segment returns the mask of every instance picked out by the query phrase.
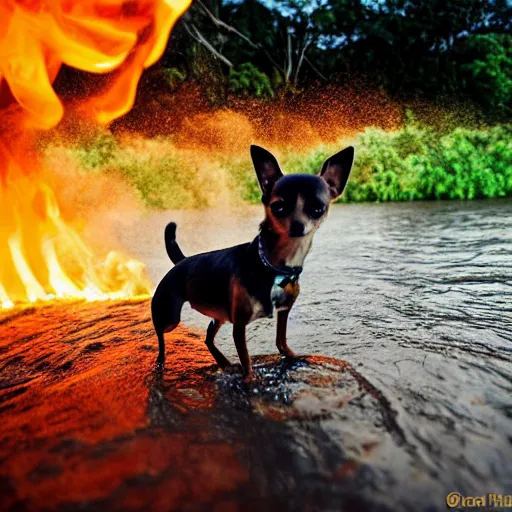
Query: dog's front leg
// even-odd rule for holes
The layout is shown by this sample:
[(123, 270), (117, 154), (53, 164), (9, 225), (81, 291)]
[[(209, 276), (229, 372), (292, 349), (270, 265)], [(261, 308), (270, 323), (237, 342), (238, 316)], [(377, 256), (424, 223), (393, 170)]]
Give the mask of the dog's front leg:
[(287, 357), (295, 357), (294, 352), (288, 347), (286, 338), (287, 328), (288, 315), (290, 310), (282, 310), (278, 311), (277, 324), (276, 345), (280, 354), (281, 354)]
[(243, 378), (245, 383), (251, 382), (254, 378), (254, 375), (250, 359), (247, 348), (246, 339), (246, 324), (233, 324), (233, 336), (235, 344), (239, 357), (243, 370)]
[(210, 352), (221, 369), (225, 369), (230, 366), (229, 360), (221, 353), (219, 349), (215, 346), (214, 341), (216, 335), (222, 324), (217, 320), (213, 319), (210, 323), (208, 327), (206, 336), (205, 343)]

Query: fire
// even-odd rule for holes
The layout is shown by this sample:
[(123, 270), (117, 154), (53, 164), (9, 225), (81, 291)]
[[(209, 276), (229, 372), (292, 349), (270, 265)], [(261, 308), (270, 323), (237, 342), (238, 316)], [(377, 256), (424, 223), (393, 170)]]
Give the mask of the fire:
[(78, 233), (61, 218), (55, 194), (43, 178), (37, 153), (31, 150), (36, 132), (58, 125), (64, 114), (64, 107), (52, 85), (63, 64), (91, 73), (111, 73), (108, 85), (101, 93), (82, 102), (80, 112), (100, 123), (106, 124), (129, 111), (133, 105), (138, 81), (143, 69), (155, 63), (163, 53), (171, 28), (188, 6), (191, 0), (83, 0), (0, 0), (0, 173), (0, 307), (9, 307), (18, 302), (70, 297), (92, 299), (111, 297), (128, 297), (147, 294), (150, 288), (142, 263), (113, 252), (102, 262), (89, 250)]

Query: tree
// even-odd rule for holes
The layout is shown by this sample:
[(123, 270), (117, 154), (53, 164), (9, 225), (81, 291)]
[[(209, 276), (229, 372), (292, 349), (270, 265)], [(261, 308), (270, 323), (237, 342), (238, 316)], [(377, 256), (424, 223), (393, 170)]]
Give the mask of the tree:
[(464, 89), (478, 102), (488, 109), (492, 115), (502, 117), (512, 115), (512, 36), (507, 34), (473, 34), (468, 37), (461, 56), (465, 62), (461, 66), (461, 73)]
[[(258, 0), (223, 1), (219, 0), (196, 0), (173, 32), (167, 57), (180, 54), (187, 67), (186, 75), (200, 83), (209, 98), (225, 98), (228, 87), (244, 95), (250, 90), (259, 95), (276, 89), (297, 90), (317, 81), (332, 84), (351, 84), (362, 81), (377, 89), (384, 89), (396, 98), (452, 98), (462, 95), (477, 100), (488, 110), (508, 112), (510, 71), (508, 39), (512, 21), (512, 4), (507, 0), (290, 0), (273, 0), (272, 4)], [(246, 81), (257, 80), (260, 85), (247, 87)], [(265, 75), (271, 79), (270, 90), (266, 85)]]

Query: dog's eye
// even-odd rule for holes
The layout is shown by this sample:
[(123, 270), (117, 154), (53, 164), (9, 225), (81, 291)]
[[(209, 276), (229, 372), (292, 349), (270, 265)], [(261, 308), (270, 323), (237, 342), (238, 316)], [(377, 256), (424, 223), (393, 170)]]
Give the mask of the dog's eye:
[(285, 213), (285, 203), (282, 201), (276, 201), (270, 205), (271, 210), (273, 214), (277, 216), (282, 215)]
[(307, 213), (311, 218), (316, 219), (320, 218), (325, 212), (325, 206), (321, 204), (316, 204), (318, 205), (312, 205), (308, 207), (307, 212)]

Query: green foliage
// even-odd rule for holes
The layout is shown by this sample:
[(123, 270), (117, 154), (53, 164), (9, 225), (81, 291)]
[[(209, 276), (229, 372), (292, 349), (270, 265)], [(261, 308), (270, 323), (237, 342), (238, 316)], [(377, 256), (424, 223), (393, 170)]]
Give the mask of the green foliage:
[[(453, 106), (454, 99), (464, 105), (471, 100), (483, 109), (488, 121), (507, 123), (511, 120), (511, 54), (512, 4), (505, 0), (382, 0), (376, 1), (346, 0), (312, 1), (302, 0), (243, 0), (235, 1), (210, 0), (204, 3), (193, 3), (184, 20), (176, 25), (173, 48), (174, 54), (184, 56), (193, 71), (190, 75), (203, 86), (206, 96), (218, 105), (222, 87), (230, 88), (238, 94), (260, 96), (271, 95), (267, 82), (259, 73), (271, 78), (271, 88), (276, 97), (292, 88), (299, 91), (319, 82), (342, 87), (363, 83), (372, 89), (383, 89), (391, 96), (402, 101), (421, 98)], [(241, 68), (251, 62), (258, 71)]]
[(491, 113), (507, 116), (512, 112), (512, 36), (508, 34), (494, 34), (474, 34), (469, 36), (465, 45), (464, 56), (469, 62), (462, 65), (461, 69), (465, 87), (474, 98), (488, 108)]
[(68, 151), (73, 153), (83, 167), (89, 170), (93, 170), (100, 169), (107, 165), (113, 156), (114, 151), (117, 149), (117, 142), (111, 134), (107, 132), (99, 131), (88, 139), (78, 144), (73, 148), (70, 148)]
[[(457, 128), (443, 135), (431, 128), (420, 127), (412, 120), (400, 131), (388, 132), (373, 128), (366, 129), (355, 141), (341, 141), (335, 146), (321, 146), (305, 154), (295, 153), (289, 150), (280, 152), (278, 156), (286, 172), (318, 173), (326, 159), (341, 148), (349, 144), (357, 146), (355, 164), (341, 202), (371, 202), (454, 199), (463, 200), (512, 196), (512, 126), (505, 125), (479, 130)], [(147, 207), (164, 209), (207, 206), (226, 193), (253, 202), (260, 202), (261, 194), (249, 157), (212, 156), (210, 161), (197, 165), (197, 154), (177, 150), (168, 139), (139, 140), (121, 143), (108, 133), (99, 133), (96, 137), (78, 146), (64, 149), (85, 173), (98, 172), (121, 177), (133, 186)]]
[(469, 130), (460, 128), (440, 137), (433, 130), (407, 127), (396, 133), (387, 133), (380, 130), (367, 130), (361, 135), (354, 169), (342, 201), (390, 201), (491, 198), (512, 195), (512, 130), (510, 126), (499, 126), (488, 130)]
[(170, 89), (173, 90), (177, 88), (181, 84), (185, 81), (186, 77), (184, 72), (175, 67), (168, 68), (162, 68), (162, 73), (166, 80)]
[(172, 154), (157, 154), (153, 151), (142, 150), (135, 146), (130, 146), (123, 149), (122, 153), (117, 154), (111, 170), (118, 173), (131, 184), (134, 188), (138, 190), (145, 204), (150, 207), (164, 209), (185, 207), (191, 204), (201, 206), (201, 201), (196, 201), (194, 194), (195, 187), (191, 190), (189, 180), (193, 177), (181, 171), (183, 164), (177, 156)]
[(50, 146), (45, 150), (49, 153), (56, 150), (63, 150), (66, 157), (84, 173), (100, 173), (113, 176), (116, 180), (120, 179), (130, 184), (147, 207), (159, 209), (172, 209), (208, 206), (212, 201), (212, 197), (221, 193), (222, 182), (212, 180), (211, 168), (200, 169), (185, 153), (180, 152), (166, 139), (139, 139), (120, 143), (110, 132), (99, 132), (95, 137), (71, 147), (57, 148)]
[[(388, 132), (378, 129), (366, 129), (356, 140), (356, 155), (355, 164), (345, 191), (340, 201), (347, 202), (378, 202), (393, 201), (490, 198), (512, 196), (512, 127), (507, 125), (494, 127), (487, 130), (471, 130), (458, 128), (447, 134), (441, 135), (431, 129), (409, 125), (400, 131)], [(318, 173), (324, 161), (347, 142), (340, 142), (338, 147), (321, 147), (306, 154), (282, 154), (283, 168), (290, 172)], [(245, 198), (257, 203), (261, 197), (249, 163), (245, 163), (249, 173), (246, 178), (245, 189)]]
[(226, 98), (226, 78), (223, 73), (221, 65), (217, 59), (212, 59), (207, 49), (201, 45), (193, 45), (192, 50), (192, 75), (194, 79), (200, 86), (204, 95), (208, 100), (212, 106), (221, 106), (225, 104)]
[(238, 70), (232, 69), (230, 70), (229, 79), (230, 90), (234, 93), (243, 97), (252, 96), (258, 98), (269, 98), (274, 96), (270, 80), (266, 74), (260, 71), (251, 63), (248, 62), (241, 65)]

